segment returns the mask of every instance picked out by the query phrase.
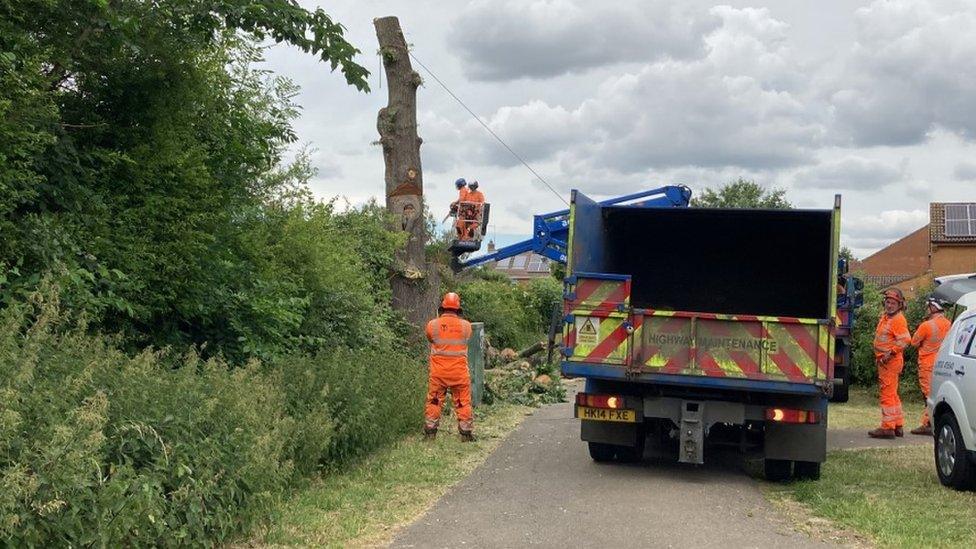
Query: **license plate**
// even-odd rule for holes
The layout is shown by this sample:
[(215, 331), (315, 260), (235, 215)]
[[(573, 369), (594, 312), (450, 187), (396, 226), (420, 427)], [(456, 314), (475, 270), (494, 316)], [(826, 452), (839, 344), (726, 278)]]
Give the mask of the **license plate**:
[(634, 410), (626, 409), (607, 409), (576, 406), (577, 418), (584, 420), (597, 421), (624, 422), (632, 423), (636, 422), (636, 414)]

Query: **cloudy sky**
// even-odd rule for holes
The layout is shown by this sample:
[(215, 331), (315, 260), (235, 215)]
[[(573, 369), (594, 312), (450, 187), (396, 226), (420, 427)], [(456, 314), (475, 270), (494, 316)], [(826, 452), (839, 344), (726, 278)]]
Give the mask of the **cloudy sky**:
[[(312, 187), (319, 197), (343, 196), (355, 204), (383, 194), (383, 162), (375, 128), (376, 112), (387, 103), (372, 18), (397, 15), (415, 55), (565, 197), (573, 187), (598, 198), (669, 184), (684, 184), (696, 189), (717, 186), (739, 176), (788, 191), (788, 198), (799, 207), (828, 208), (835, 193), (844, 194), (843, 240), (860, 258), (928, 223), (929, 201), (976, 200), (976, 2), (969, 0), (777, 0), (719, 3), (693, 0), (592, 2), (583, 0), (372, 1), (346, 0), (325, 3), (302, 0), (309, 7), (319, 5), (348, 28), (348, 37), (362, 52), (359, 62), (371, 70), (371, 94), (358, 93), (324, 65), (294, 49), (276, 46), (267, 53), (269, 67), (300, 84), (303, 113), (295, 126), (303, 142), (313, 148), (318, 175)], [(454, 197), (454, 178), (479, 179), (493, 208), (492, 232), (502, 241), (530, 232), (532, 214), (563, 208), (562, 202), (509, 154), (419, 66), (425, 81), (418, 94), (422, 165), (426, 195), (436, 213)]]

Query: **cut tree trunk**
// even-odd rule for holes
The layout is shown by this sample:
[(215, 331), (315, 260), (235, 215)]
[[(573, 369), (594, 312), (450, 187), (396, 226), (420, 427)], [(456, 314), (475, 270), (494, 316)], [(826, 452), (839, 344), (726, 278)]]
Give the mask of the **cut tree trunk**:
[(379, 111), (377, 123), (385, 164), (386, 205), (393, 218), (394, 230), (404, 232), (407, 238), (406, 245), (396, 253), (396, 269), (391, 279), (394, 309), (400, 312), (408, 322), (419, 327), (435, 315), (439, 287), (437, 271), (428, 267), (424, 252), (427, 238), (424, 217), (423, 182), (419, 150), (422, 140), (417, 134), (416, 113), (416, 92), (422, 81), (420, 75), (412, 69), (406, 43), (396, 16), (373, 19), (388, 86), (388, 105)]

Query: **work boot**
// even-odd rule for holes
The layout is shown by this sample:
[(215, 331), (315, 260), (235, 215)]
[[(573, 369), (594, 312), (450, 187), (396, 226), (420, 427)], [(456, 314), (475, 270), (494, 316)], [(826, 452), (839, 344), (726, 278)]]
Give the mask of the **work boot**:
[(464, 430), (459, 430), (461, 442), (474, 442), (475, 438), (472, 431)]
[(933, 432), (931, 426), (932, 425), (923, 425), (909, 431), (912, 434), (917, 435), (932, 436)]
[(873, 438), (884, 439), (892, 439), (896, 438), (895, 430), (891, 429), (878, 428), (868, 432), (869, 437)]
[(898, 426), (894, 429), (894, 433), (896, 437), (904, 437), (904, 431), (902, 426)]
[(423, 441), (435, 441), (437, 433), (437, 428), (429, 428), (425, 427), (423, 433)]

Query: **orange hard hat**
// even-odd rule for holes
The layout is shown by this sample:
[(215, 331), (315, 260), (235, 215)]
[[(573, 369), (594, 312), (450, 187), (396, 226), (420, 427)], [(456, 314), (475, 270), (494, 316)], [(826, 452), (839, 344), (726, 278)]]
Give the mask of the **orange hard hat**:
[(883, 291), (883, 299), (892, 299), (899, 303), (903, 308), (905, 305), (905, 300), (903, 292), (898, 288), (890, 288)]
[(453, 292), (449, 292), (444, 295), (440, 308), (447, 310), (454, 310), (456, 311), (461, 309), (461, 303), (460, 298), (458, 294)]

